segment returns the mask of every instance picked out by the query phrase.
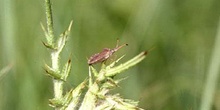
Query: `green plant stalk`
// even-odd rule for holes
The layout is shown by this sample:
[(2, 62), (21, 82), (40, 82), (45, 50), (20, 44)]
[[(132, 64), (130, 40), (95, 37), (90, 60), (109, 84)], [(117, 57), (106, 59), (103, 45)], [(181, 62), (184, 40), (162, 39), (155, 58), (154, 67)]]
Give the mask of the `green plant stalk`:
[(0, 37), (0, 42), (2, 47), (5, 47), (1, 50), (0, 54), (5, 57), (2, 57), (2, 61), (4, 61), (0, 63), (4, 65), (8, 64), (8, 62), (15, 63), (16, 63), (16, 57), (18, 57), (16, 45), (17, 42), (15, 42), (16, 40), (15, 41), (16, 36), (15, 31), (16, 33), (16, 29), (15, 27), (17, 26), (15, 14), (15, 9), (14, 5), (15, 5), (13, 0), (1, 0), (0, 6), (1, 8), (1, 15), (3, 16), (0, 16), (2, 22), (0, 24), (2, 30), (0, 32), (1, 36)]
[[(59, 99), (63, 97), (62, 94), (63, 96), (63, 81), (54, 79), (53, 81), (54, 85), (54, 97), (57, 99)], [(59, 69), (59, 53), (56, 51), (55, 51), (51, 53), (52, 67), (55, 71), (58, 71)]]
[(220, 17), (219, 19), (219, 23), (218, 25), (216, 38), (213, 51), (212, 54), (212, 56), (210, 60), (210, 64), (208, 70), (207, 77), (203, 93), (202, 98), (200, 110), (211, 110), (212, 108), (212, 106), (214, 98), (216, 88), (218, 83), (219, 74), (220, 68), (219, 70), (220, 62), (219, 58), (220, 54)]
[(45, 2), (46, 6), (45, 4), (46, 10), (46, 17), (47, 25), (47, 29), (49, 36), (48, 35), (47, 40), (48, 44), (53, 45), (54, 43), (54, 37), (53, 24), (52, 11), (51, 4), (50, 0), (45, 0)]
[[(53, 24), (52, 13), (51, 4), (50, 0), (45, 0), (46, 13), (47, 27), (48, 36), (46, 36), (47, 40), (47, 42), (50, 46), (54, 47), (54, 33)], [(55, 99), (61, 99), (63, 96), (63, 81), (54, 79), (53, 81), (54, 85), (54, 95)], [(59, 71), (59, 56), (60, 52), (55, 49), (55, 51), (54, 49), (51, 53), (52, 67), (52, 69), (56, 71)]]

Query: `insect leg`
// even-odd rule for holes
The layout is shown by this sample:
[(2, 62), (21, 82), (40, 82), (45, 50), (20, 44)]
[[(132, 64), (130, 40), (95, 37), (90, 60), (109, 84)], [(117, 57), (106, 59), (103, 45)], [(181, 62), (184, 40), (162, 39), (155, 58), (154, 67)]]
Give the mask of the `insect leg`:
[(91, 68), (93, 67), (89, 66), (89, 87), (91, 87), (93, 83), (92, 78)]

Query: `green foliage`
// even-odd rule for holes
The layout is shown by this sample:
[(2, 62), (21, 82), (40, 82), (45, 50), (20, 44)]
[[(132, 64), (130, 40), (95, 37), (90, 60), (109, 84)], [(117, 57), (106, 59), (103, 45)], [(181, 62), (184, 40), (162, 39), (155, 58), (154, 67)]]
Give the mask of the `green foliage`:
[[(71, 60), (69, 59), (67, 63), (64, 65), (62, 70), (60, 70), (59, 65), (60, 59), (61, 61), (60, 55), (66, 44), (67, 38), (70, 32), (72, 24), (72, 20), (68, 29), (63, 33), (61, 34), (56, 43), (54, 43), (53, 26), (52, 12), (50, 0), (45, 0), (46, 7), (47, 25), (47, 32), (42, 24), (41, 25), (43, 30), (45, 34), (46, 40), (47, 38), (47, 43), (43, 42), (44, 46), (50, 50), (51, 50), (51, 54), (52, 68), (46, 64), (44, 68), (48, 76), (52, 77), (54, 85), (54, 98), (49, 100), (50, 106), (55, 108), (55, 110), (99, 110), (108, 109), (129, 110), (133, 110), (142, 109), (137, 107), (137, 102), (127, 99), (122, 98), (117, 94), (112, 95), (109, 91), (115, 87), (118, 87), (118, 80), (114, 80), (113, 77), (125, 70), (135, 65), (144, 59), (147, 53), (148, 52), (143, 52), (138, 55), (125, 63), (118, 66), (114, 67), (115, 65), (123, 56), (109, 65), (105, 66), (104, 62), (99, 74), (91, 65), (88, 67), (92, 69), (93, 75), (92, 77), (90, 69), (89, 70), (89, 82), (88, 89), (85, 96), (81, 96), (82, 92), (86, 85), (86, 80), (79, 85), (74, 89), (72, 89), (63, 96), (63, 84), (67, 79), (70, 73), (71, 67)], [(122, 47), (121, 45), (117, 50)], [(79, 101), (82, 100), (82, 102)]]
[[(220, 0), (186, 0), (182, 1), (178, 0), (112, 0), (54, 0), (52, 5), (54, 12), (53, 26), (54, 30), (54, 43), (56, 43), (61, 33), (65, 31), (71, 20), (74, 20), (71, 32), (68, 38), (66, 45), (60, 55), (59, 69), (60, 74), (70, 58), (72, 64), (69, 76), (63, 84), (64, 96), (70, 91), (87, 78), (86, 85), (89, 84), (87, 59), (91, 55), (98, 52), (105, 47), (114, 47), (117, 37), (122, 42), (128, 43), (129, 46), (117, 52), (113, 58), (117, 58), (126, 53), (126, 56), (115, 65), (119, 65), (125, 62), (143, 50), (156, 46), (155, 50), (150, 53), (146, 60), (135, 66), (129, 69), (123, 74), (117, 74), (115, 82), (120, 82), (118, 89), (112, 80), (102, 86), (112, 85), (112, 88), (117, 88), (110, 93), (120, 93), (120, 96), (129, 99), (140, 100), (138, 105), (142, 108), (146, 108), (152, 110), (197, 110), (201, 108), (201, 105), (211, 104), (211, 109), (220, 109), (219, 102), (219, 92), (218, 81), (218, 77), (214, 76), (215, 80), (208, 80), (208, 74), (214, 73), (212, 68), (218, 69), (219, 65), (210, 62), (218, 62), (214, 58), (219, 56), (213, 51), (218, 49), (216, 44), (220, 9)], [(54, 46), (47, 45), (47, 38), (41, 28), (40, 24), (44, 24), (46, 33), (48, 29), (46, 24), (44, 5), (44, 0), (24, 0), (20, 1), (10, 0), (0, 0), (0, 70), (4, 70), (3, 68), (8, 65), (13, 64), (11, 69), (0, 77), (0, 110), (31, 110), (35, 109), (44, 110), (48, 110), (52, 109), (48, 104), (48, 99), (53, 98), (53, 83), (50, 77), (45, 77), (45, 63), (52, 68), (51, 56), (47, 53), (53, 51)], [(208, 97), (213, 96), (212, 100), (205, 100), (204, 91), (205, 88), (213, 88), (215, 85), (215, 90), (211, 89), (207, 90), (209, 93)], [(93, 66), (98, 76), (100, 67), (99, 64)], [(126, 81), (120, 81), (120, 78), (127, 78)], [(82, 94), (88, 89), (88, 85), (83, 90)], [(42, 40), (46, 45), (42, 45)], [(91, 74), (95, 73), (91, 69)], [(107, 64), (112, 61), (109, 59)], [(46, 46), (51, 49), (45, 49)]]
[(90, 85), (83, 100), (81, 107), (80, 105), (80, 110), (89, 110), (87, 109), (96, 110), (100, 110), (104, 109), (111, 110), (109, 109), (124, 110), (141, 110), (141, 108), (138, 108), (137, 105), (138, 102), (133, 101), (128, 99), (124, 99), (120, 97), (118, 93), (116, 94), (114, 94), (110, 93), (110, 90), (115, 89), (113, 88), (119, 87), (118, 84), (121, 79), (117, 80), (112, 77), (114, 77), (118, 74), (143, 60), (145, 58), (146, 54), (146, 52), (143, 52), (138, 55), (130, 60), (124, 63), (119, 65), (120, 66), (115, 66), (115, 65), (123, 56), (117, 60), (112, 63), (108, 65), (105, 65), (103, 62), (103, 65), (100, 71), (98, 73), (96, 69), (91, 66), (89, 67), (93, 74), (93, 76), (90, 76), (90, 81), (91, 79), (89, 86)]

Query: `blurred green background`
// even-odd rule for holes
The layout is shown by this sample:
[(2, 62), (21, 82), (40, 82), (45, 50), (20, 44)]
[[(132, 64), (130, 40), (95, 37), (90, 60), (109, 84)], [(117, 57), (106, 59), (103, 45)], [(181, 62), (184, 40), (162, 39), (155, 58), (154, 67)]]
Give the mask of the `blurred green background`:
[[(220, 47), (214, 45), (217, 38), (219, 17), (220, 13), (220, 0), (52, 0), (55, 34), (57, 36), (67, 28), (71, 20), (74, 21), (68, 43), (62, 54), (62, 64), (66, 61), (71, 54), (72, 62), (72, 71), (64, 90), (74, 87), (88, 77), (88, 71), (87, 58), (107, 47), (113, 48), (116, 44), (116, 39), (120, 38), (120, 44), (126, 43), (130, 44), (116, 53), (117, 58), (125, 53), (126, 55), (122, 62), (128, 60), (142, 51), (155, 47), (149, 54), (145, 60), (134, 67), (125, 72), (117, 78), (129, 77), (122, 82), (117, 90), (125, 98), (140, 100), (140, 107), (151, 110), (199, 110), (203, 99), (203, 93), (208, 75), (215, 48), (220, 49)], [(48, 106), (48, 99), (53, 98), (53, 90), (51, 78), (44, 74), (43, 65), (45, 62), (50, 64), (50, 58), (49, 51), (43, 46), (42, 41), (46, 41), (44, 35), (39, 23), (45, 24), (45, 13), (44, 0), (0, 0), (0, 70), (6, 67), (11, 67), (10, 71), (0, 76), (0, 110), (51, 110), (52, 108)], [(211, 106), (211, 110), (220, 110), (220, 90), (218, 85), (219, 81), (216, 81), (217, 88), (209, 95), (213, 95)], [(220, 61), (220, 56), (216, 58)], [(220, 65), (216, 65), (218, 69)]]

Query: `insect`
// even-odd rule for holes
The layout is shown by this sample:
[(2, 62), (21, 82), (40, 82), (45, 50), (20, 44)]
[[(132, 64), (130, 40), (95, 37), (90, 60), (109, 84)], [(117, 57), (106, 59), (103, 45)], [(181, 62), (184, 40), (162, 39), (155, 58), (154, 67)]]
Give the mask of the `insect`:
[(104, 48), (102, 51), (102, 52), (92, 55), (88, 60), (88, 64), (90, 65), (95, 64), (97, 63), (106, 61), (108, 58), (121, 48), (128, 45), (129, 44), (124, 44), (120, 46), (118, 46), (119, 39), (118, 41), (117, 39), (117, 44), (115, 48), (112, 49), (108, 48)]

